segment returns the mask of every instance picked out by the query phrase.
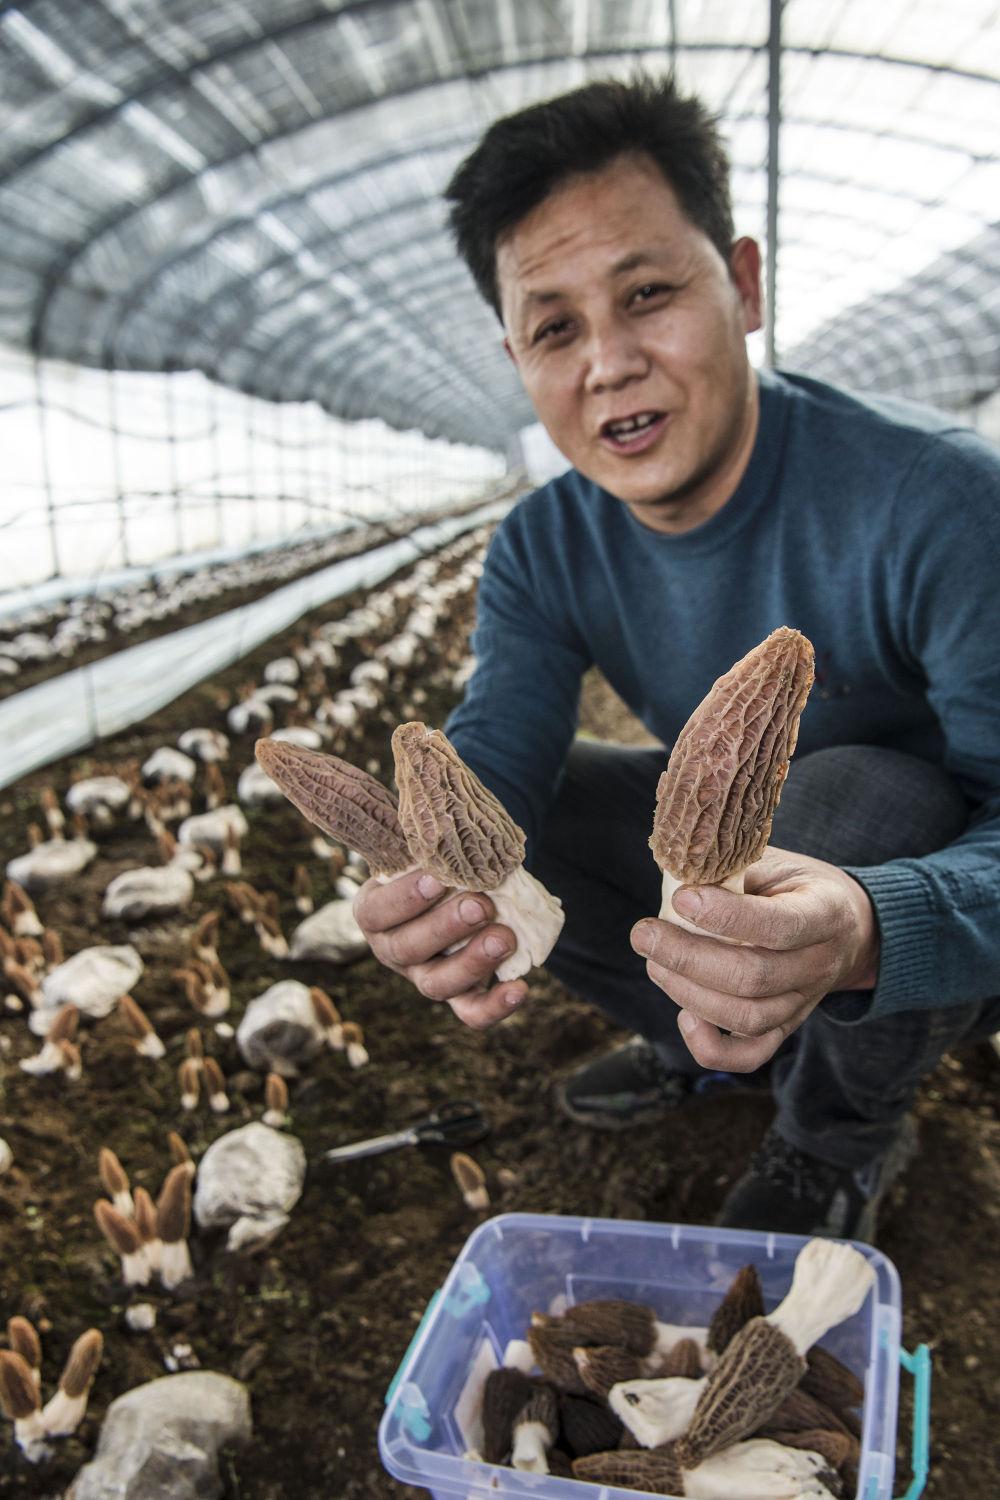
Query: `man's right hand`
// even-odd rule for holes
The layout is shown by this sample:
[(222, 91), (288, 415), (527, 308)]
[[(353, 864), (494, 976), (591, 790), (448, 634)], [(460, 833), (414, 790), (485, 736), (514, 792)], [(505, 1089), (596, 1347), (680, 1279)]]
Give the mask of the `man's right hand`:
[[(527, 997), (527, 984), (522, 980), (494, 983), (495, 966), (513, 951), (517, 940), (509, 927), (494, 922), (495, 908), (487, 894), (449, 890), (431, 874), (417, 870), (386, 883), (368, 879), (354, 900), (354, 915), (375, 955), (384, 965), (410, 980), (426, 998), (447, 1002), (460, 1021), (474, 1029), (485, 1029), (506, 1017)], [(459, 951), (446, 952), (462, 943)]]

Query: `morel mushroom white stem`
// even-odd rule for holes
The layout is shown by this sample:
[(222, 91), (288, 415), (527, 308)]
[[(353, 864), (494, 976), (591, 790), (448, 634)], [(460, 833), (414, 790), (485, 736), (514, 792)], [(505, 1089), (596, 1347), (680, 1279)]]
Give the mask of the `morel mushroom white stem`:
[(677, 1376), (655, 1379), (637, 1379), (616, 1384), (610, 1388), (607, 1399), (610, 1408), (643, 1447), (654, 1448), (679, 1437), (686, 1432), (705, 1387), (707, 1378), (693, 1379)]
[(104, 1342), (100, 1331), (92, 1328), (88, 1330), (75, 1341), (60, 1378), (57, 1391), (42, 1410), (42, 1420), (46, 1433), (51, 1436), (66, 1436), (75, 1431), (85, 1415), (89, 1392), (102, 1358)]
[(547, 1451), (555, 1445), (559, 1426), (558, 1406), (554, 1391), (541, 1385), (536, 1387), (514, 1420), (512, 1433), (511, 1464), (517, 1470), (544, 1474), (548, 1473)]
[(650, 846), (663, 875), (661, 918), (691, 927), (673, 909), (671, 899), (678, 886), (716, 884), (742, 893), (745, 871), (761, 857), (769, 839), (773, 816), (797, 738), (799, 721), (813, 678), (813, 648), (800, 632), (781, 626), (718, 679), (679, 734), (657, 788), (657, 804)]
[(486, 891), (494, 904), (497, 921), (509, 926), (517, 938), (515, 952), (498, 965), (495, 976), (501, 981), (516, 979), (549, 956), (565, 920), (560, 901), (524, 869), (525, 835), (503, 806), (466, 765), (441, 731), (429, 730), (419, 721), (399, 725), (391, 735), (399, 797), (399, 819), (413, 862), (438, 877), (448, 887)]

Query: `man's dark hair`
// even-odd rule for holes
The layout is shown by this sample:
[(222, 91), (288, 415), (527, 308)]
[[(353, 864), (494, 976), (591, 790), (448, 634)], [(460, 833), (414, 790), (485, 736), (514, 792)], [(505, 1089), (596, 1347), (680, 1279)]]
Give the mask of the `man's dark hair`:
[(501, 315), (496, 270), (497, 242), (570, 176), (600, 170), (622, 154), (643, 153), (651, 157), (675, 192), (685, 215), (705, 233), (728, 262), (734, 236), (729, 180), (729, 160), (715, 119), (697, 98), (680, 94), (672, 78), (637, 77), (629, 82), (600, 80), (495, 121), (476, 148), (457, 168), (446, 190), (455, 242), (485, 300)]

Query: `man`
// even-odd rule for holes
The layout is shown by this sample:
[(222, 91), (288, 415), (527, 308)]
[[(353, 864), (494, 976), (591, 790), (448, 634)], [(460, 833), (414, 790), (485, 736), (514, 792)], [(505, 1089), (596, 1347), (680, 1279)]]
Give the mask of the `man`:
[[(541, 421), (574, 468), (519, 504), (496, 531), (480, 585), (475, 675), (446, 729), (459, 751), (528, 833), (528, 866), (565, 904), (567, 921), (548, 968), (638, 1037), (563, 1083), (561, 1104), (577, 1121), (617, 1130), (670, 1113), (718, 1070), (773, 1088), (778, 1114), (748, 1171), (720, 1208), (723, 1225), (871, 1238), (879, 1200), (913, 1148), (907, 1112), (920, 1081), (949, 1047), (1000, 1027), (1000, 457), (969, 432), (916, 407), (862, 401), (805, 378), (752, 371), (744, 338), (761, 323), (759, 248), (733, 231), (725, 156), (712, 118), (668, 82), (596, 83), (495, 123), (448, 188), (459, 249), (502, 322), (505, 343)], [(658, 777), (677, 733), (717, 676), (780, 624), (801, 629), (816, 645), (817, 675), (765, 857), (748, 874), (744, 896), (713, 888), (678, 891), (672, 902), (698, 931), (658, 921), (659, 875), (647, 848)], [(356, 911), (377, 956), (473, 1027), (489, 1026), (523, 1001), (526, 983), (495, 983), (495, 964), (514, 944), (483, 892), (448, 892), (420, 873), (385, 887), (365, 886)], [(581, 677), (594, 662), (665, 748), (650, 750), (573, 741)]]

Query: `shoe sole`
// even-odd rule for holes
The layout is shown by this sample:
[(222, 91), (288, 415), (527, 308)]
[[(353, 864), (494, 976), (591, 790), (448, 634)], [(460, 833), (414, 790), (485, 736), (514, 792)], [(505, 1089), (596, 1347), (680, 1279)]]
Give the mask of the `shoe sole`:
[(611, 1132), (623, 1132), (637, 1126), (653, 1123), (666, 1119), (690, 1100), (722, 1094), (735, 1097), (753, 1094), (759, 1095), (762, 1091), (761, 1084), (727, 1084), (703, 1090), (693, 1086), (689, 1092), (677, 1100), (670, 1103), (661, 1103), (631, 1112), (627, 1117), (590, 1111), (579, 1111), (567, 1097), (562, 1086), (557, 1086), (555, 1092), (556, 1103), (561, 1112), (573, 1122), (590, 1128)]

